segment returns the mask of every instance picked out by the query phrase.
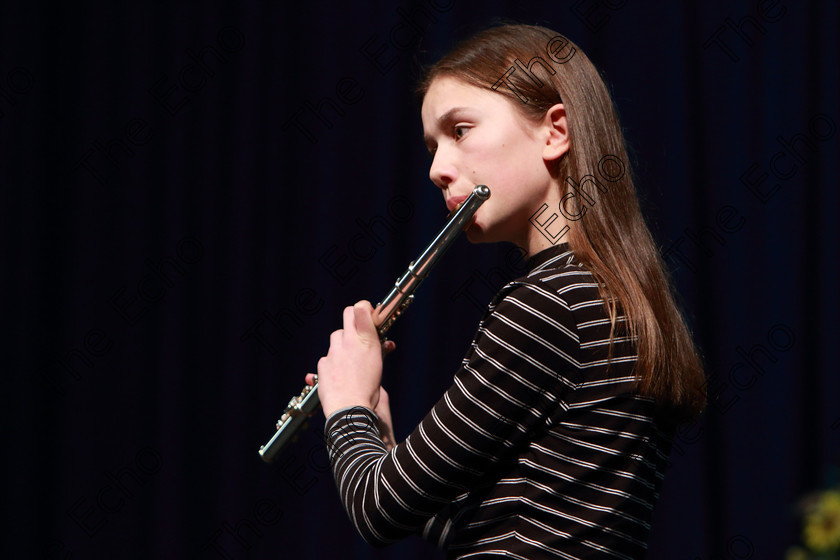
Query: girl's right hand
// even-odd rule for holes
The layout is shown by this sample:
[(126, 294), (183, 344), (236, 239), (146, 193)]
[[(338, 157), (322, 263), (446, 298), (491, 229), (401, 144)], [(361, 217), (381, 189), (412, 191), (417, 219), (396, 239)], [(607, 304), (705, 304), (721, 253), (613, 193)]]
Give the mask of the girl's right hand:
[(379, 400), (374, 412), (377, 416), (379, 420), (379, 427), (382, 440), (388, 450), (393, 449), (396, 444), (393, 430), (391, 414), (388, 395), (384, 388), (380, 385)]
[[(393, 430), (391, 414), (389, 401), (389, 397), (385, 389), (380, 384), (379, 393), (379, 400), (374, 412), (378, 418), (378, 425), (380, 432), (381, 438), (386, 447), (389, 451), (395, 447), (396, 443)], [(315, 381), (315, 374), (306, 374), (306, 384), (312, 386)]]

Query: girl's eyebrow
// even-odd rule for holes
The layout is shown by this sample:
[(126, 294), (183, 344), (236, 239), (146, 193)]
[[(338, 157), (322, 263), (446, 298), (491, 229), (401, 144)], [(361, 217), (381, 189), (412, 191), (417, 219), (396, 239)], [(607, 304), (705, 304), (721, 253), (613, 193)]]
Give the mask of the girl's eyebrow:
[[(460, 113), (470, 109), (467, 107), (457, 106), (448, 110), (437, 119), (437, 128), (446, 128), (446, 125), (456, 120)], [(429, 135), (424, 133), (423, 139), (425, 146), (430, 146), (433, 142), (433, 138)]]

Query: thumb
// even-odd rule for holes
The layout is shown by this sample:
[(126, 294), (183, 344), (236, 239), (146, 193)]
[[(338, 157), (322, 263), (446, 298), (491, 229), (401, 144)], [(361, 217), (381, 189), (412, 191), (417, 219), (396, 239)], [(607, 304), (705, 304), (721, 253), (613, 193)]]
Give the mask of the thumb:
[(376, 327), (373, 322), (373, 308), (368, 301), (360, 301), (354, 305), (354, 316), (356, 329), (359, 336), (365, 339), (371, 340), (375, 340), (378, 345), (379, 342), (379, 336), (377, 332)]

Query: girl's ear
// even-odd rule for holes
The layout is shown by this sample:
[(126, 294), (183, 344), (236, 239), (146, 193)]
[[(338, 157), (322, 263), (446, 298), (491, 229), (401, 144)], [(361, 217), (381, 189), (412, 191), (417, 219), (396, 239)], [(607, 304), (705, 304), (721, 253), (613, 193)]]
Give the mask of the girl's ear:
[(547, 132), (543, 155), (544, 161), (554, 161), (558, 159), (569, 150), (570, 143), (569, 132), (565, 108), (564, 104), (556, 104), (549, 108), (545, 115), (543, 123), (544, 129)]

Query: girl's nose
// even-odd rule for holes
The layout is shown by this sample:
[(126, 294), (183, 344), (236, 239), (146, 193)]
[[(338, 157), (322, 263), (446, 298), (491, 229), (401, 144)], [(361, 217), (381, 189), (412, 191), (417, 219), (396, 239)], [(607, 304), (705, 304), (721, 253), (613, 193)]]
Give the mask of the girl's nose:
[(430, 178), (440, 189), (445, 189), (457, 179), (458, 172), (454, 164), (445, 155), (444, 151), (439, 149), (435, 154), (434, 159), (430, 168)]

